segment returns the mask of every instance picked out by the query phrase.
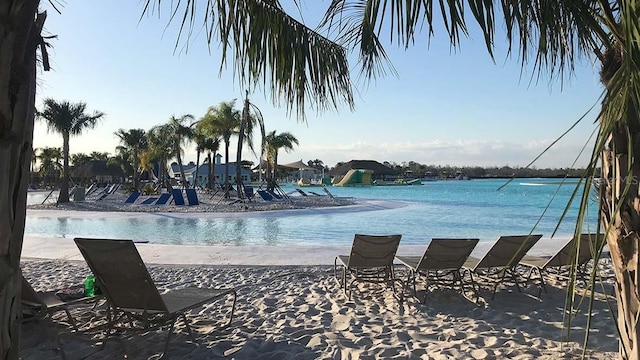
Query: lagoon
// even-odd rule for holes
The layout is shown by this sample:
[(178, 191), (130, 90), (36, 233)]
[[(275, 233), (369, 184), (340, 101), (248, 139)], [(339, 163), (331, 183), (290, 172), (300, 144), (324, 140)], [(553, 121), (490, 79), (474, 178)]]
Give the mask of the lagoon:
[[(561, 185), (562, 179), (515, 179), (501, 189), (507, 180), (498, 179), (464, 180), (426, 182), (421, 186), (329, 187), (334, 196), (354, 197), (358, 200), (356, 205), (336, 207), (233, 213), (130, 213), (28, 210), (24, 236), (72, 238), (78, 236), (134, 239), (160, 244), (211, 245), (278, 245), (343, 246), (352, 244), (354, 233), (379, 234), (399, 233), (403, 235), (402, 244), (425, 244), (433, 237), (477, 237), (484, 241), (492, 241), (501, 235), (540, 233), (547, 238), (551, 237), (576, 186), (575, 180)], [(554, 237), (571, 238), (577, 219), (578, 203), (571, 206)], [(594, 196), (590, 196), (590, 212), (583, 232), (596, 230), (597, 206)], [(285, 185), (282, 190), (289, 192), (296, 188), (292, 185)]]

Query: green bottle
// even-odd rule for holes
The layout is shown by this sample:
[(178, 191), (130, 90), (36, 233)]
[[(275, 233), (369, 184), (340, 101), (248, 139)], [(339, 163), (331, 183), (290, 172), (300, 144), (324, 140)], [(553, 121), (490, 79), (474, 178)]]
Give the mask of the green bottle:
[(84, 281), (84, 288), (85, 296), (90, 297), (96, 296), (95, 295), (95, 278), (93, 275), (89, 275)]

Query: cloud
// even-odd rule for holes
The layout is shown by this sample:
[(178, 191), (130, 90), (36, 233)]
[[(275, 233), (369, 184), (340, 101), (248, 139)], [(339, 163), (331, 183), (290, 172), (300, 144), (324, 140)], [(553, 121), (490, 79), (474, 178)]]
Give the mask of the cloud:
[[(338, 145), (334, 146), (317, 144), (306, 146), (302, 144), (290, 154), (282, 154), (282, 158), (287, 159), (291, 157), (307, 159), (319, 159), (331, 167), (338, 162), (345, 162), (357, 159), (368, 159), (382, 162), (386, 161), (399, 163), (413, 161), (423, 164), (430, 165), (477, 166), (525, 166), (542, 153), (553, 140), (538, 140), (521, 143), (493, 140), (458, 140), (454, 141), (435, 140), (424, 142), (402, 142), (394, 143), (388, 142), (377, 144), (365, 142), (358, 142)], [(539, 168), (556, 168), (572, 166), (582, 147), (582, 144), (568, 144), (558, 143), (536, 161), (533, 165)], [(588, 154), (583, 154), (576, 166), (586, 166)]]

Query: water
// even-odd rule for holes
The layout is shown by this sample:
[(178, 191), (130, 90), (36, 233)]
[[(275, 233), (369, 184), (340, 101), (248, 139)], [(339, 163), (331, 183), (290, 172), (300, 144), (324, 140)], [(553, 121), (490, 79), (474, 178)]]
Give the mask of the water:
[[(351, 245), (354, 233), (375, 234), (403, 234), (402, 244), (424, 244), (433, 237), (476, 237), (490, 242), (501, 235), (529, 234), (532, 230), (550, 238), (575, 187), (575, 182), (560, 186), (558, 179), (516, 179), (501, 190), (497, 190), (506, 180), (486, 180), (425, 182), (423, 186), (387, 186), (352, 188), (334, 187), (328, 188), (336, 196), (348, 196), (367, 202), (366, 206), (243, 213), (109, 213), (57, 212), (55, 216), (37, 211), (28, 211), (25, 232), (26, 236), (63, 237), (99, 237), (147, 240), (152, 243), (176, 244), (221, 245)], [(577, 218), (577, 202), (566, 215), (555, 236), (569, 238), (573, 232)], [(594, 231), (597, 206), (593, 202), (589, 215), (589, 225)], [(32, 194), (29, 202), (37, 202), (40, 195)], [(294, 186), (284, 186), (283, 191), (292, 191)], [(319, 188), (306, 188), (312, 192)], [(548, 205), (546, 215), (541, 216)]]

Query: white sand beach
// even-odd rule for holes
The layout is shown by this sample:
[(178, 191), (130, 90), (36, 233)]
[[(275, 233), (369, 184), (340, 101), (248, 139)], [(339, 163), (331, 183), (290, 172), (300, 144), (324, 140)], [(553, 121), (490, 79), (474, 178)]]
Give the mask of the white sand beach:
[[(514, 288), (501, 288), (493, 301), (488, 287), (482, 290), (477, 301), (470, 295), (447, 289), (430, 289), (425, 305), (420, 302), (425, 293), (424, 284), (419, 283), (417, 300), (407, 289), (401, 302), (397, 300), (392, 291), (381, 287), (361, 285), (349, 301), (332, 275), (335, 255), (348, 253), (350, 247), (286, 246), (203, 246), (136, 244), (158, 287), (163, 291), (188, 286), (236, 288), (238, 295), (235, 314), (230, 326), (219, 331), (217, 327), (227, 319), (230, 300), (222, 300), (193, 311), (190, 316), (197, 338), (197, 344), (190, 342), (180, 321), (166, 358), (177, 359), (536, 359), (580, 358), (582, 354), (588, 303), (583, 301), (572, 324), (568, 340), (564, 312), (566, 292), (564, 282), (552, 282), (548, 292), (538, 297), (538, 286), (532, 285), (520, 293)], [(60, 338), (63, 354), (69, 359), (157, 358), (163, 350), (167, 329), (152, 331), (140, 336), (123, 337), (118, 341), (108, 341), (103, 350), (98, 346), (99, 338), (82, 332), (71, 334), (63, 312), (48, 321), (24, 323), (21, 357), (25, 359), (48, 359), (62, 356), (56, 340)], [(25, 276), (37, 290), (48, 291), (80, 286), (90, 272), (71, 239), (27, 237), (24, 242), (22, 268)], [(586, 355), (588, 359), (611, 359), (617, 357), (617, 336), (614, 317), (601, 295), (595, 302)], [(105, 323), (104, 307), (73, 307), (73, 315), (81, 326), (90, 327)], [(424, 246), (400, 246), (398, 254), (422, 254)], [(610, 275), (609, 259), (603, 259), (601, 265), (605, 274)], [(396, 270), (397, 276), (404, 279), (407, 272), (399, 265)], [(482, 243), (473, 253), (482, 253), (491, 245)], [(59, 208), (55, 211), (62, 213), (74, 210)], [(96, 211), (115, 211), (107, 206)]]

